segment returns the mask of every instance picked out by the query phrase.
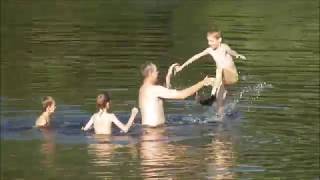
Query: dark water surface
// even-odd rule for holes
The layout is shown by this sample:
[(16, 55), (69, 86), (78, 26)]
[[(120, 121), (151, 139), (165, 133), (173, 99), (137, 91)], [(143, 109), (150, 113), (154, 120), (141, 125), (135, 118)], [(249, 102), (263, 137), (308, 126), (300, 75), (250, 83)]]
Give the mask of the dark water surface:
[[(237, 1), (188, 1), (125, 0), (113, 1), (42, 1), (35, 1), (1, 0), (1, 179), (185, 179), (319, 179), (319, 115), (319, 1), (308, 0), (270, 1), (245, 0)], [(192, 98), (182, 101), (166, 100), (165, 107), (168, 122), (165, 127), (151, 130), (143, 128), (137, 123), (125, 136), (115, 128), (113, 137), (98, 136), (81, 132), (80, 128), (95, 110), (95, 95), (107, 89), (112, 95), (112, 109), (125, 123), (132, 107), (137, 105), (138, 90), (141, 83), (140, 65), (151, 60), (159, 66), (162, 78), (171, 63), (177, 62), (181, 63), (207, 47), (206, 30), (211, 26), (218, 27), (223, 33), (223, 41), (247, 57), (247, 61), (235, 60), (240, 76), (240, 82), (229, 89), (226, 106), (226, 116), (223, 123), (214, 122), (215, 109), (198, 105)], [(215, 65), (210, 57), (204, 57), (187, 68), (173, 79), (173, 86), (180, 89), (193, 84), (208, 74), (214, 75)], [(54, 129), (46, 132), (31, 128), (41, 109), (40, 99), (46, 95), (52, 95), (57, 100), (57, 110), (53, 118)], [(207, 94), (210, 89), (204, 89), (202, 93)]]

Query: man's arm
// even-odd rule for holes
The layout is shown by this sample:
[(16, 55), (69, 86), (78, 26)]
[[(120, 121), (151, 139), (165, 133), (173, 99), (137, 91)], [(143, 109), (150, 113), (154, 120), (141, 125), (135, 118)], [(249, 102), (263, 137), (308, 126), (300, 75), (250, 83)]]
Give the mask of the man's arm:
[(227, 53), (237, 58), (244, 59), (245, 61), (246, 57), (242, 55), (237, 53), (236, 51), (231, 49), (227, 44), (223, 44), (224, 48), (225, 48)]
[(170, 84), (171, 80), (172, 74), (174, 67), (178, 65), (178, 63), (176, 63), (172, 64), (169, 68), (166, 76), (166, 78), (165, 86), (168, 88), (172, 87), (171, 86), (171, 82)]
[(182, 65), (180, 66), (176, 66), (175, 70), (177, 71), (175, 72), (179, 72), (180, 71), (185, 67), (197, 60), (203, 56), (207, 55), (208, 53), (208, 48), (203, 51), (193, 56), (189, 59)]
[(204, 86), (212, 85), (214, 80), (216, 80), (213, 78), (205, 77), (203, 80), (197, 83), (190, 87), (179, 91), (166, 88), (162, 87), (159, 86), (159, 88), (158, 92), (156, 92), (160, 98), (169, 99), (184, 99), (192, 95)]

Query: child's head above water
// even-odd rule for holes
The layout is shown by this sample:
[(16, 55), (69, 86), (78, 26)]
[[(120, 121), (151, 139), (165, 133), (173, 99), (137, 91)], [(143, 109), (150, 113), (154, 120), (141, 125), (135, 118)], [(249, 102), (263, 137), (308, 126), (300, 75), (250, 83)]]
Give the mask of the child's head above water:
[(45, 112), (53, 113), (55, 111), (56, 105), (55, 100), (50, 96), (45, 96), (42, 100), (42, 111)]
[(109, 107), (110, 97), (108, 92), (103, 93), (99, 94), (98, 95), (96, 99), (96, 105), (98, 109), (103, 109), (107, 108), (108, 109)]
[(222, 36), (220, 31), (211, 30), (207, 32), (207, 36), (208, 44), (210, 47), (215, 49), (219, 47), (222, 41)]
[(212, 36), (217, 39), (222, 38), (222, 35), (220, 31), (214, 30), (210, 30), (207, 32), (207, 36)]

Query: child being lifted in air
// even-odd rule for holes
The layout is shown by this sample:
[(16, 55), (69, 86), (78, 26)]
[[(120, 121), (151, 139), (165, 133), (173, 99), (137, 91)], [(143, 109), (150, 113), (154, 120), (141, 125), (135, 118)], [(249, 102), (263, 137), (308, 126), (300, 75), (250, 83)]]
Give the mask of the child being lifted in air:
[(225, 89), (224, 85), (230, 85), (235, 84), (238, 80), (238, 73), (232, 57), (233, 56), (242, 59), (246, 60), (246, 57), (240, 54), (233, 50), (226, 44), (222, 42), (222, 37), (220, 31), (207, 31), (207, 38), (209, 47), (187, 60), (183, 65), (179, 66), (179, 65), (175, 67), (175, 72), (179, 72), (188, 65), (206, 55), (211, 55), (214, 60), (216, 64), (216, 77), (211, 93), (211, 98), (204, 100), (200, 100), (200, 103), (204, 105), (211, 105), (215, 99), (217, 99), (218, 111), (218, 115), (222, 115), (223, 109), (224, 100), (226, 96), (227, 92)]

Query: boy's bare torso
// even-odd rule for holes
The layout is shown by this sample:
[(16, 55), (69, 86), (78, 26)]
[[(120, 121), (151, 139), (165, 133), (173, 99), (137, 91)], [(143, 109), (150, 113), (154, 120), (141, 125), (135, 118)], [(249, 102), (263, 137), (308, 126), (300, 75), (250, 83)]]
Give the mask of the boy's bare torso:
[(213, 58), (216, 63), (217, 68), (220, 69), (224, 69), (232, 72), (237, 73), (237, 70), (232, 57), (227, 51), (226, 46), (225, 44), (221, 44), (217, 49), (213, 49), (209, 47), (209, 48), (206, 49), (207, 53)]

